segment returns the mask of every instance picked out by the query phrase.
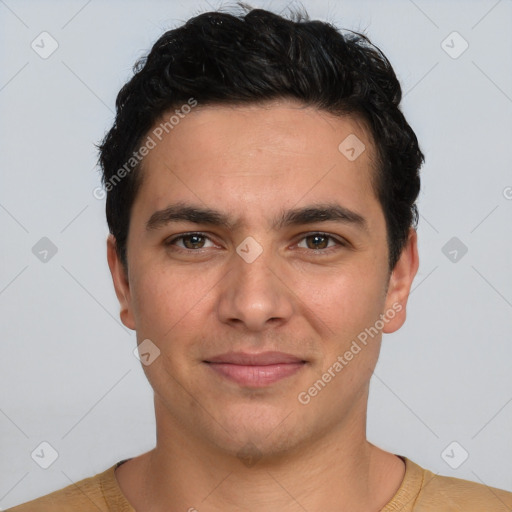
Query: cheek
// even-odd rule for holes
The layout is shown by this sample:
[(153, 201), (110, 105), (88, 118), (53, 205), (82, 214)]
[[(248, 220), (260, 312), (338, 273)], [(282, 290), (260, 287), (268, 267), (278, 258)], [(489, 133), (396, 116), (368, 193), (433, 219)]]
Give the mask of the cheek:
[(322, 397), (318, 402), (318, 407), (332, 407), (333, 402), (339, 406), (338, 414), (341, 419), (346, 403), (352, 403), (358, 393), (363, 393), (376, 365), (380, 349), (380, 333), (374, 327), (384, 306), (383, 285), (377, 273), (345, 272), (337, 277), (332, 274), (330, 278), (316, 279), (315, 291), (310, 296), (310, 301), (307, 303), (314, 315), (320, 317), (324, 331), (320, 334), (323, 347), (323, 354), (316, 377), (329, 379), (328, 391), (322, 393)]
[(296, 281), (297, 295), (307, 307), (312, 315), (316, 316), (324, 325), (326, 330), (330, 330), (331, 336), (341, 336), (344, 340), (347, 336), (356, 334), (362, 329), (374, 323), (381, 311), (384, 304), (384, 286), (379, 275), (359, 268), (335, 270), (321, 274), (316, 273), (314, 277), (303, 274), (301, 279)]
[(145, 270), (139, 270), (137, 281), (132, 287), (132, 293), (134, 310), (134, 314), (137, 324), (137, 331), (140, 336), (148, 337), (155, 336), (160, 336), (176, 322), (180, 312), (179, 308), (182, 302), (177, 300), (172, 291), (177, 289), (177, 285), (173, 281), (171, 274), (155, 270), (155, 267), (150, 264), (145, 264)]
[(189, 325), (194, 325), (200, 312), (207, 302), (208, 290), (212, 287), (207, 272), (200, 275), (192, 271), (192, 267), (184, 269), (162, 265), (153, 261), (147, 262), (137, 270), (138, 279), (132, 287), (133, 306), (138, 335), (148, 337), (152, 336), (158, 339), (169, 337), (172, 331), (179, 329), (182, 321)]

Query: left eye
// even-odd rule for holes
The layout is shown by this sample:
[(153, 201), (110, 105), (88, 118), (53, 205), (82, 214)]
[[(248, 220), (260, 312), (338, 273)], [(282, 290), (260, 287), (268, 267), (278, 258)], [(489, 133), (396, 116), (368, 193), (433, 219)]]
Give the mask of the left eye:
[[(335, 241), (334, 245), (343, 245), (342, 243), (333, 237), (327, 234), (321, 233), (315, 233), (306, 236), (301, 239), (305, 241), (305, 248), (309, 249), (318, 250), (326, 249), (332, 247), (328, 245), (330, 241)], [(297, 247), (302, 247), (299, 243)]]

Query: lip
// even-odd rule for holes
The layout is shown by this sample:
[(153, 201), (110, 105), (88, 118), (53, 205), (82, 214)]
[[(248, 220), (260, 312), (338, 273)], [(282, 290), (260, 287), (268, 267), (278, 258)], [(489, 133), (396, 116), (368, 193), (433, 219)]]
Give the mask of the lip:
[(222, 363), (240, 365), (250, 365), (259, 366), (281, 364), (297, 363), (304, 362), (304, 360), (290, 354), (274, 351), (269, 351), (265, 352), (256, 353), (238, 352), (230, 352), (218, 355), (207, 359), (205, 362), (212, 363)]
[(279, 352), (247, 353), (240, 352), (230, 352), (209, 358), (204, 361), (211, 369), (221, 376), (237, 383), (242, 386), (251, 387), (262, 387), (267, 386), (293, 375), (300, 371), (305, 366), (306, 361), (290, 354)]

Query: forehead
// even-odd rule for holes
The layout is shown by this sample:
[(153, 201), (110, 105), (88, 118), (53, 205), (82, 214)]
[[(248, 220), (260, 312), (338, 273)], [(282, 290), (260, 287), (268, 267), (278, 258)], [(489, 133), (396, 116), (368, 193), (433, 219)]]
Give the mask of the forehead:
[[(345, 207), (353, 209), (375, 207), (376, 200), (371, 182), (374, 166), (374, 147), (364, 123), (351, 116), (338, 117), (294, 101), (278, 100), (255, 105), (227, 105), (197, 106), (189, 113), (180, 118), (178, 123), (165, 125), (169, 115), (165, 114), (148, 135), (154, 139), (155, 145), (144, 158), (142, 166), (142, 183), (135, 202), (134, 209), (162, 209), (171, 201), (191, 201), (218, 209), (223, 206), (228, 211), (238, 209), (254, 217), (291, 207), (316, 201), (343, 202)], [(168, 129), (154, 130), (162, 126)]]

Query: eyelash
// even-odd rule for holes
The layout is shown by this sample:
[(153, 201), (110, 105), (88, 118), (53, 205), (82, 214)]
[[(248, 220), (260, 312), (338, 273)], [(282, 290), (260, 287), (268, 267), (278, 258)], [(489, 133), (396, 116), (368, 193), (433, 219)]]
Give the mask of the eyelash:
[[(306, 249), (307, 251), (319, 256), (329, 254), (334, 250), (338, 250), (338, 246), (345, 247), (349, 244), (327, 233), (323, 232), (311, 232), (303, 235), (299, 242), (307, 238), (317, 236), (325, 237), (335, 242), (338, 245), (324, 249)], [(195, 252), (198, 253), (202, 253), (203, 249), (188, 249), (179, 247), (173, 244), (177, 241), (188, 237), (197, 236), (207, 239), (213, 242), (209, 236), (201, 232), (189, 232), (178, 235), (166, 241), (165, 246), (171, 247), (175, 250), (182, 252), (191, 253)]]

